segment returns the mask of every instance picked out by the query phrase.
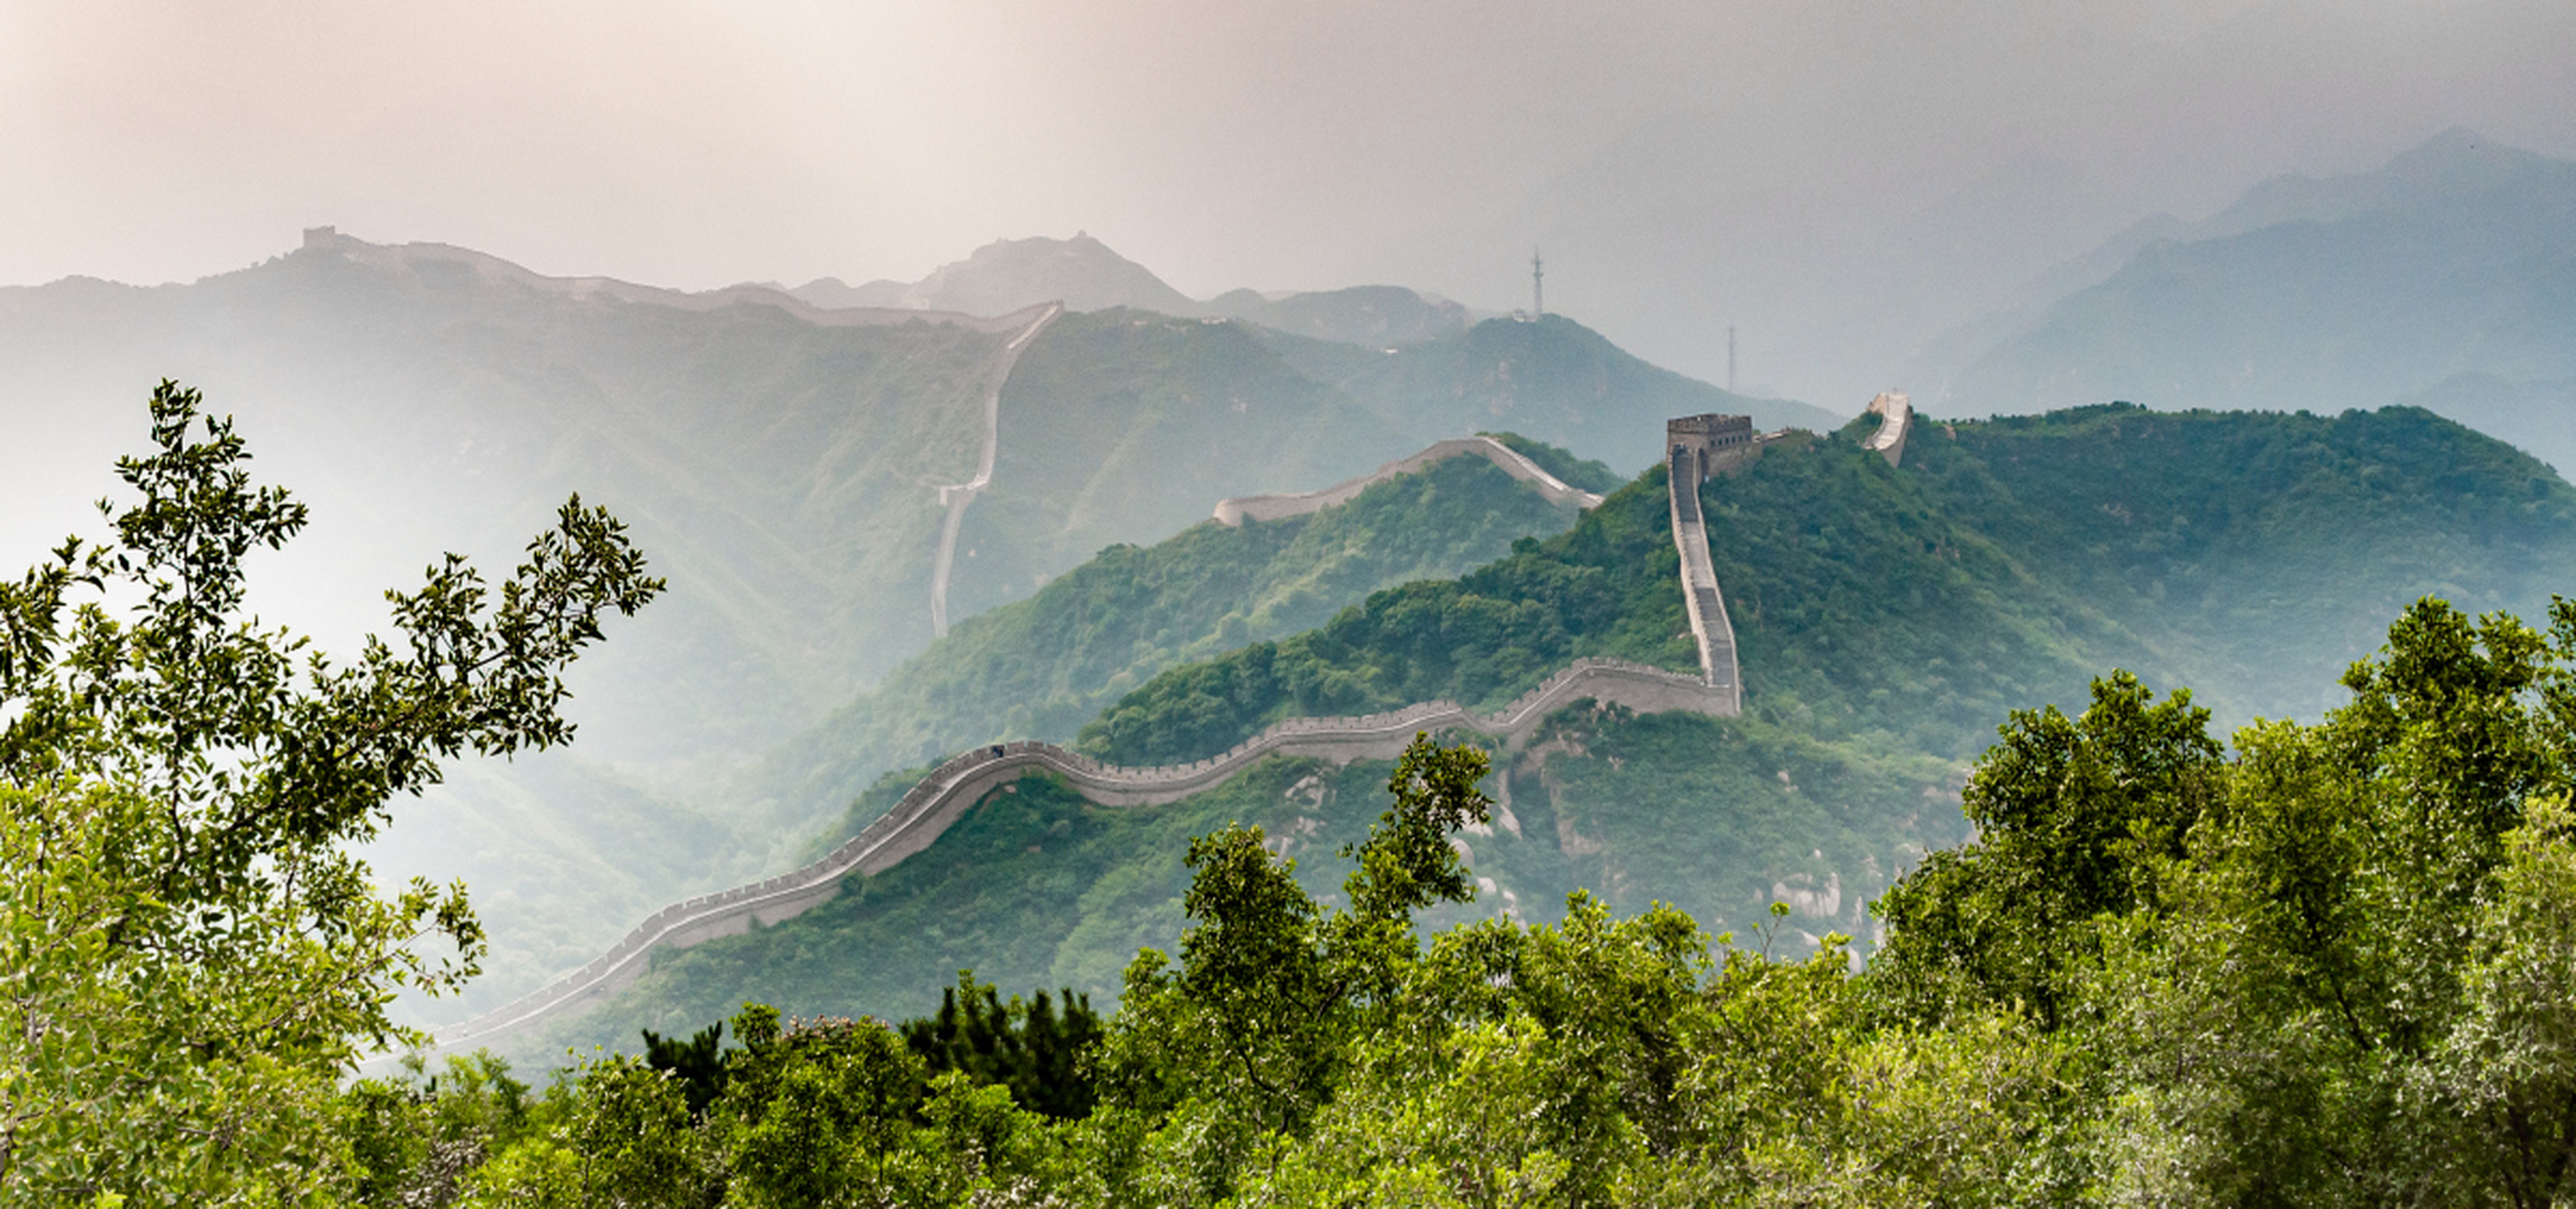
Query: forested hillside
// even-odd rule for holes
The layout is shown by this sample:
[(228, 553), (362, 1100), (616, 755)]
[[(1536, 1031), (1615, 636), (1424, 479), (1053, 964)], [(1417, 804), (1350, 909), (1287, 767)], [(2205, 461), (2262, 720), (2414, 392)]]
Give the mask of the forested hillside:
[[(1861, 452), (1849, 432), (1775, 445), (1745, 469), (1702, 486), (1712, 556), (1742, 651), (1748, 711), (1832, 737), (1880, 730), (1919, 750), (1962, 756), (1981, 746), (1990, 718), (2019, 700), (2065, 700), (2093, 669), (2124, 665), (2170, 683), (2194, 683), (2228, 718), (2320, 712), (2317, 686), (2370, 648), (2379, 621), (2421, 593), (2441, 594), (2471, 608), (2533, 611), (2576, 578), (2576, 490), (2514, 448), (2418, 410), (2395, 408), (2334, 418), (2273, 413), (2162, 413), (2113, 405), (1979, 423), (1921, 422), (1900, 470)], [(1365, 712), (1438, 696), (1487, 705), (1509, 699), (1570, 658), (1596, 653), (1690, 667), (1660, 470), (1655, 469), (1594, 511), (1574, 531), (1453, 581), (1391, 589), (1308, 634), (1165, 673), (1113, 707), (1083, 733), (1088, 751), (1121, 763), (1192, 759), (1218, 752), (1277, 717)]]
[[(1863, 427), (1781, 443), (1703, 489), (1713, 555), (1744, 656), (1747, 714), (1738, 720), (1571, 709), (1497, 766), (1493, 825), (1460, 837), (1485, 894), (1475, 911), (1550, 920), (1578, 887), (1625, 911), (1673, 902), (1713, 929), (1746, 926), (1775, 900), (1807, 938), (1837, 929), (1873, 942), (1865, 903), (1925, 854), (1961, 840), (1960, 773), (2014, 708), (2083, 702), (2089, 678), (2125, 667), (2161, 690), (2191, 687), (2226, 720), (2291, 711), (2310, 718), (2346, 661), (2375, 647), (2387, 616), (2420, 593), (2456, 593), (2467, 607), (2545, 611), (2551, 589), (2576, 583), (2576, 492), (2521, 453), (2428, 414), (2401, 409), (2341, 416), (2158, 412), (2116, 405), (1985, 423), (1920, 422), (1901, 469), (1858, 446)], [(1024, 781), (886, 875), (851, 881), (840, 900), (766, 932), (670, 954), (615, 1007), (547, 1038), (615, 1042), (640, 1023), (667, 1030), (703, 1022), (745, 996), (800, 1010), (923, 1011), (944, 967), (971, 965), (1008, 986), (1063, 985), (1107, 997), (1123, 954), (1179, 935), (1182, 837), (1225, 818), (1264, 826), (1281, 852), (1323, 854), (1363, 833), (1386, 764), (1276, 760), (1201, 798), (1166, 808), (1098, 808), (1040, 780)], [(1655, 468), (1557, 536), (1533, 539), (1467, 575), (1385, 589), (1313, 630), (1162, 672), (1099, 715), (1082, 742), (1103, 759), (1139, 763), (1207, 756), (1281, 717), (1362, 712), (1442, 696), (1491, 707), (1579, 655), (1604, 654), (1691, 668), (1661, 469)], [(905, 787), (889, 781), (862, 798), (854, 823), (885, 807)]]
[[(1505, 554), (1516, 540), (1561, 532), (1577, 519), (1574, 509), (1551, 504), (1482, 458), (1463, 456), (1374, 486), (1348, 503), (1311, 514), (1231, 528), (1206, 520), (1151, 548), (1117, 544), (1023, 600), (974, 617), (813, 730), (765, 756), (748, 796), (777, 802), (782, 818), (824, 819), (889, 770), (931, 763), (967, 745), (1023, 737), (1069, 742), (1100, 710), (1166, 668), (1309, 629), (1374, 592), (1397, 584), (1452, 575)], [(1581, 478), (1608, 474), (1549, 446), (1506, 435), (1519, 449)], [(860, 818), (813, 841), (836, 842), (869, 820)]]
[(994, 483), (965, 515), (950, 592), (952, 616), (1018, 599), (1110, 544), (1149, 542), (1205, 519), (1218, 498), (1267, 492), (1312, 490), (1362, 473), (1442, 439), (1502, 428), (1625, 468), (1652, 460), (1667, 416), (1715, 411), (1752, 414), (1763, 427), (1837, 425), (1841, 417), (1802, 404), (1744, 398), (1640, 362), (1571, 320), (1552, 316), (1536, 324), (1495, 319), (1421, 343), (1386, 349), (1313, 340), (1244, 324), (1119, 310), (1069, 315), (1051, 326), (1023, 357), (1003, 395)]

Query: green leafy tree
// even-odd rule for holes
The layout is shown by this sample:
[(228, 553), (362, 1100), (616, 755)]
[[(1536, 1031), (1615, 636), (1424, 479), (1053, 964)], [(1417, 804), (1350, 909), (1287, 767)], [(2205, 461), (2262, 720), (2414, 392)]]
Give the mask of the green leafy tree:
[(734, 1032), (744, 1045), (728, 1061), (727, 1092), (717, 1108), (728, 1154), (731, 1194), (739, 1204), (770, 1209), (817, 1209), (824, 1206), (901, 1204), (915, 1190), (907, 1150), (912, 1118), (922, 1099), (922, 1065), (893, 1030), (877, 1020), (836, 1018), (781, 1022), (775, 1010), (755, 1005), (736, 1017)]
[(960, 971), (956, 986), (943, 990), (942, 1003), (934, 1016), (906, 1021), (898, 1029), (931, 1078), (951, 1071), (964, 1072), (974, 1083), (1005, 1085), (1020, 1106), (1061, 1119), (1080, 1118), (1090, 1112), (1095, 1096), (1083, 1062), (1101, 1032), (1100, 1018), (1090, 1008), (1089, 997), (1063, 989), (1061, 1013), (1044, 989), (1025, 999), (1015, 994), (1006, 1004), (994, 986), (974, 980), (971, 971)]
[(1963, 796), (1967, 815), (1981, 833), (1967, 846), (1934, 854), (1887, 893), (1875, 907), (1892, 932), (1871, 971), (1887, 1000), (1920, 1019), (1935, 1019), (1954, 1002), (2024, 1007), (2052, 1027), (2069, 1008), (2082, 973), (2094, 963), (2091, 921), (2155, 901), (2158, 870), (2181, 856), (2187, 835), (2225, 783), (2221, 747), (2206, 731), (2209, 715), (2180, 690), (2160, 702), (2135, 677), (2119, 671), (2093, 684), (2091, 705), (2075, 719), (2052, 707), (2013, 713), (1998, 742), (1980, 758)]
[(2464, 978), (2464, 1011), (2410, 1087), (2414, 1123), (2428, 1134), (2429, 1188), (2485, 1189), (2493, 1201), (2531, 1209), (2576, 1201), (2576, 822), (2563, 795), (2551, 795), (2526, 811), (2524, 825), (2505, 835), (2504, 863), (2478, 908)]
[[(250, 483), (245, 446), (229, 421), (201, 416), (199, 394), (164, 382), (151, 399), (151, 451), (116, 467), (139, 500), (101, 505), (115, 536), (94, 547), (72, 539), (16, 583), (0, 583), (0, 1060), (0, 1201), (57, 1204), (110, 1196), (141, 1204), (291, 1201), (324, 1194), (339, 1165), (326, 1151), (335, 1077), (362, 1049), (407, 1039), (385, 1013), (396, 987), (446, 991), (472, 975), (483, 943), (461, 887), (414, 883), (385, 897), (350, 848), (380, 831), (392, 797), (437, 783), (441, 761), (468, 754), (498, 755), (569, 740), (560, 670), (600, 635), (605, 612), (632, 613), (663, 588), (608, 514), (570, 501), (513, 576), (494, 586), (452, 554), (412, 593), (390, 593), (399, 642), (368, 641), (355, 663), (341, 667), (245, 612), (244, 561), (251, 550), (284, 546), (306, 523), (306, 510), (283, 490)], [(418, 942), (435, 936), (452, 956), (433, 960)]]
[(1419, 957), (1411, 913), (1438, 901), (1468, 901), (1474, 888), (1447, 836), (1458, 826), (1487, 819), (1490, 804), (1477, 786), (1490, 768), (1485, 754), (1470, 747), (1444, 748), (1418, 734), (1389, 777), (1392, 805), (1353, 855), (1358, 866), (1346, 881), (1349, 910), (1330, 912), (1295, 881), (1293, 862), (1272, 855), (1259, 828), (1234, 825), (1193, 841), (1187, 859), (1194, 872), (1183, 906), (1192, 922), (1181, 938), (1179, 968), (1148, 948), (1128, 970), (1122, 1011), (1098, 1062), (1103, 1094), (1116, 1108), (1162, 1122), (1169, 1196), (1221, 1196), (1267, 1140), (1304, 1133), (1350, 1061), (1350, 1047), (1371, 1029), (1386, 1027), (1405, 970)]
[(724, 1188), (714, 1152), (690, 1110), (684, 1084), (672, 1074), (631, 1056), (610, 1055), (586, 1061), (549, 1089), (532, 1129), (471, 1174), (462, 1206), (522, 1209), (699, 1209), (719, 1204)]

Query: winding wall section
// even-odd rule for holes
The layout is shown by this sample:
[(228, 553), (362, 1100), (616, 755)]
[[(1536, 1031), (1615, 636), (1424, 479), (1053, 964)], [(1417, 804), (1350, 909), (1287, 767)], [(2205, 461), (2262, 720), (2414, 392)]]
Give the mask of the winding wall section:
[(655, 949), (679, 949), (793, 918), (836, 897), (849, 874), (877, 874), (925, 848), (988, 793), (1034, 770), (1059, 774), (1089, 799), (1107, 805), (1163, 805), (1215, 787), (1274, 753), (1345, 762), (1365, 758), (1392, 758), (1420, 731), (1470, 730), (1502, 738), (1515, 749), (1548, 713), (1583, 697), (1641, 712), (1682, 711), (1733, 715), (1736, 702), (1700, 679), (1624, 660), (1580, 659), (1496, 713), (1482, 716), (1451, 701), (1432, 701), (1376, 716), (1284, 719), (1221, 755), (1187, 764), (1135, 768), (1107, 765), (1053, 744), (1023, 741), (979, 747), (948, 761), (922, 780), (883, 816), (828, 855), (791, 873), (672, 904), (647, 919), (601, 958), (512, 1003), (438, 1033), (440, 1050), (478, 1047), (606, 1000), (642, 977)]
[(946, 513), (934, 564), (930, 607), (935, 638), (947, 636), (947, 591), (963, 515), (977, 494), (989, 486), (997, 456), (999, 397), (1020, 355), (1041, 330), (1064, 312), (1063, 303), (1051, 303), (1014, 313), (1010, 319), (1037, 312), (1015, 338), (1008, 342), (988, 372), (984, 395), (984, 437), (977, 475), (968, 483), (939, 486), (938, 494)]
[(1483, 456), (1512, 477), (1531, 486), (1552, 503), (1573, 503), (1586, 510), (1598, 506), (1604, 497), (1572, 487), (1553, 476), (1525, 456), (1489, 436), (1478, 436), (1441, 440), (1412, 456), (1387, 463), (1371, 474), (1313, 492), (1228, 498), (1217, 503), (1212, 515), (1228, 527), (1239, 527), (1245, 519), (1264, 521), (1310, 513), (1347, 502), (1374, 485), (1452, 457), (1468, 455)]
[(1705, 685), (1723, 702), (1714, 712), (1730, 715), (1740, 713), (1741, 687), (1735, 638), (1711, 562), (1699, 495), (1702, 459), (1696, 450), (1677, 445), (1670, 450), (1668, 478), (1672, 532), (1680, 562), (1682, 583), (1690, 628), (1696, 642)]

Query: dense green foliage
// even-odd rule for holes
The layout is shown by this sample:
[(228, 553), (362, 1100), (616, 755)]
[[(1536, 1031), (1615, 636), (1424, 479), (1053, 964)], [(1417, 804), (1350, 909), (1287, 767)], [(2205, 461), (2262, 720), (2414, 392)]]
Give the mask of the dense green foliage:
[(414, 881), (386, 894), (350, 848), (379, 832), (392, 799), (438, 783), (445, 760), (542, 748), (570, 740), (561, 670), (600, 636), (603, 613), (631, 613), (661, 591), (613, 517), (572, 499), (512, 576), (493, 585), (455, 554), (432, 566), (418, 591), (388, 593), (401, 645), (369, 639), (355, 662), (337, 666), (287, 631), (264, 627), (245, 605), (244, 557), (284, 546), (307, 525), (307, 510), (282, 489), (252, 484), (232, 421), (200, 415), (200, 396), (165, 381), (150, 400), (152, 452), (116, 464), (135, 501), (99, 505), (115, 536), (95, 546), (67, 539), (51, 561), (0, 587), (0, 1205), (299, 1203), (332, 1195), (334, 1081), (365, 1048), (421, 1038), (394, 1025), (385, 1008), (397, 987), (447, 991), (474, 975), (484, 941), (461, 886)]
[[(617, 1196), (626, 1204), (1499, 1205), (2558, 1205), (2576, 1191), (2576, 822), (2576, 604), (2558, 604), (2544, 635), (2501, 613), (2476, 622), (2429, 598), (2398, 619), (2382, 652), (2343, 677), (2352, 700), (2319, 723), (2261, 722), (2222, 750), (2185, 694), (2160, 698), (2123, 674), (2094, 683), (2089, 708), (2016, 712), (1965, 787), (1979, 836), (1910, 874), (1881, 905), (1890, 940), (1863, 970), (1831, 934), (1811, 952), (1778, 952), (1785, 900), (1763, 927), (1711, 939), (1687, 914), (1658, 904), (1624, 920), (1579, 891), (1556, 925), (1492, 918), (1417, 934), (1422, 909), (1476, 894), (1457, 836), (1497, 818), (1481, 753), (1417, 743), (1390, 776), (1391, 807), (1358, 843), (1339, 896), (1321, 899), (1262, 829), (1232, 823), (1194, 838), (1177, 953), (1144, 950), (1127, 969), (1121, 1007), (1084, 1067), (1099, 1099), (1089, 1114), (1054, 1119), (1019, 1108), (1009, 1087), (956, 1072), (933, 1079), (890, 1027), (834, 1018), (782, 1028), (769, 1008), (742, 1012), (725, 1095), (701, 1120), (612, 1057), (566, 1072), (510, 1146), (464, 1178), (471, 1204), (566, 1204)], [(450, 1093), (361, 1084), (346, 1099), (373, 1110), (361, 1137), (434, 1134), (444, 1119), (500, 1117), (490, 1079)]]
[[(1021, 737), (1065, 741), (1100, 710), (1167, 667), (1308, 629), (1371, 592), (1407, 581), (1451, 575), (1507, 553), (1518, 538), (1560, 532), (1576, 518), (1480, 458), (1453, 458), (1369, 488), (1347, 503), (1303, 516), (1230, 528), (1207, 520), (1151, 547), (1114, 545), (1030, 597), (972, 618), (816, 729), (766, 756), (758, 794), (842, 806), (888, 769), (931, 761), (973, 744)], [(871, 811), (816, 842), (833, 843), (876, 817)]]
[(1025, 999), (1015, 995), (1005, 1004), (993, 984), (976, 982), (971, 972), (961, 972), (957, 985), (943, 991), (940, 1007), (933, 1016), (906, 1021), (898, 1030), (931, 1079), (958, 1070), (977, 1083), (1005, 1086), (1019, 1105), (1055, 1118), (1078, 1118), (1089, 1113), (1095, 1101), (1085, 1053), (1102, 1033), (1101, 1020), (1090, 1008), (1088, 996), (1063, 989), (1061, 1012), (1044, 989)]

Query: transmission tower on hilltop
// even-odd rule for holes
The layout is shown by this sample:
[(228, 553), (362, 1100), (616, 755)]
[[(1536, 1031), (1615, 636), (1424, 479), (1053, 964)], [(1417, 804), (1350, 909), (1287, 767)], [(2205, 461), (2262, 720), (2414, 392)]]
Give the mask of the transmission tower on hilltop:
[(1534, 247), (1532, 260), (1533, 300), (1531, 315), (1534, 320), (1544, 315), (1543, 296), (1543, 262), (1538, 250)]

